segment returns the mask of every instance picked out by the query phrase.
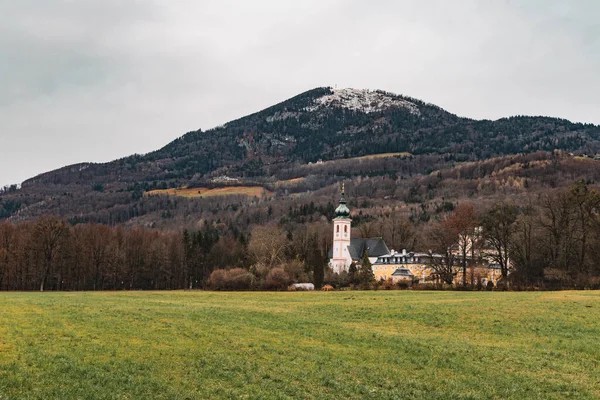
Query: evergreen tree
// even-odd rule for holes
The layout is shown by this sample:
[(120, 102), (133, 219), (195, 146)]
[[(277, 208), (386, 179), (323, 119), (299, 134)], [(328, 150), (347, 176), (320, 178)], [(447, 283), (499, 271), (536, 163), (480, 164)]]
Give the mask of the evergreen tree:
[(326, 257), (321, 257), (321, 262), (317, 262), (314, 266), (313, 274), (315, 289), (319, 289), (323, 286), (325, 269), (329, 261)]
[(349, 281), (350, 284), (355, 284), (359, 283), (359, 279), (357, 266), (355, 262), (352, 262), (350, 266), (348, 271)]
[(371, 263), (368, 256), (368, 251), (365, 251), (362, 259), (358, 273), (360, 283), (365, 286), (369, 285), (375, 281), (374, 273), (373, 272)]

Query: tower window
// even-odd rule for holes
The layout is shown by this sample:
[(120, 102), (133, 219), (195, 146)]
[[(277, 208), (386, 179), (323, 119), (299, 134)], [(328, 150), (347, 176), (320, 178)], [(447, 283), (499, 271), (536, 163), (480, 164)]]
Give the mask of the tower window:
[(347, 225), (345, 225), (344, 228), (344, 233), (347, 233)]
[(339, 233), (340, 229), (339, 231), (339, 226), (340, 225), (336, 226), (336, 232)]

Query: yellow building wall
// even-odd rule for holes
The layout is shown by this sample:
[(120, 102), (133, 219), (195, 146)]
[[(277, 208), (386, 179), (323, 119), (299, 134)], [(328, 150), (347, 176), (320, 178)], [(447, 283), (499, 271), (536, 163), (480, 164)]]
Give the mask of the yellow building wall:
[(431, 274), (431, 268), (424, 264), (375, 264), (371, 266), (376, 280), (386, 280), (399, 268), (405, 268), (412, 272), (416, 279), (422, 282)]
[[(430, 281), (430, 277), (434, 271), (432, 268), (425, 264), (373, 264), (372, 267), (373, 273), (376, 280), (388, 280), (394, 272), (399, 268), (405, 268), (412, 272), (415, 278), (419, 280), (420, 283), (425, 283)], [(467, 284), (476, 284), (477, 280), (492, 281), (495, 285), (501, 276), (500, 270), (490, 268), (478, 267), (469, 267), (467, 270)], [(462, 284), (462, 268), (456, 267), (456, 274), (454, 280), (454, 284)]]

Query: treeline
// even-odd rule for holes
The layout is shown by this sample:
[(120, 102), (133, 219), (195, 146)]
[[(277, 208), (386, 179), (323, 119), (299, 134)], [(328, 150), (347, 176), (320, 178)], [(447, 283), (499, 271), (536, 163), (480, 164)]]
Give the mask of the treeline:
[[(332, 203), (322, 206), (311, 202), (284, 207), (274, 202), (258, 214), (241, 213), (239, 209), (229, 209), (230, 219), (206, 219), (194, 229), (174, 231), (137, 227), (111, 226), (89, 223), (77, 223), (56, 217), (43, 217), (34, 221), (0, 222), (0, 290), (107, 290), (211, 288), (218, 289), (284, 289), (294, 282), (314, 282), (317, 287), (327, 283), (338, 287), (352, 284), (352, 277), (333, 274), (327, 267), (327, 254), (332, 242), (331, 223), (325, 215), (331, 214)], [(583, 180), (568, 188), (547, 191), (518, 204), (505, 201), (488, 206), (464, 201), (439, 208), (439, 212), (428, 219), (414, 218), (411, 209), (400, 207), (362, 216), (360, 209), (353, 217), (353, 237), (383, 237), (390, 249), (434, 252), (442, 255), (433, 266), (437, 276), (449, 284), (467, 286), (467, 268), (493, 262), (501, 270), (503, 286), (518, 289), (600, 288), (600, 195)], [(458, 272), (462, 272), (462, 282), (455, 282)], [(271, 205), (283, 208), (278, 211), (270, 210)], [(288, 211), (285, 217), (276, 219), (284, 210)], [(350, 205), (356, 211), (357, 204)]]
[(251, 235), (227, 227), (219, 221), (205, 222), (199, 230), (167, 231), (138, 227), (128, 228), (122, 226), (112, 227), (92, 223), (72, 225), (63, 219), (55, 217), (42, 217), (36, 221), (18, 223), (0, 222), (0, 290), (64, 290), (133, 290), (192, 289), (205, 288), (215, 280), (209, 281), (212, 272), (241, 269), (253, 275), (252, 288), (267, 289), (279, 289), (293, 282), (322, 281), (327, 261), (326, 254), (330, 242), (328, 224), (321, 224), (317, 227), (299, 227), (293, 232), (277, 227), (255, 226)]
[(502, 274), (501, 286), (517, 289), (600, 289), (600, 265), (597, 260), (600, 255), (600, 195), (582, 180), (569, 188), (556, 190), (542, 195), (534, 201), (524, 204), (501, 202), (477, 213), (472, 205), (462, 203), (449, 215), (430, 224), (424, 231), (425, 244), (442, 256), (433, 267), (446, 283), (451, 284), (456, 273), (462, 269), (463, 286), (467, 286), (466, 280), (469, 264), (481, 260), (486, 260), (498, 266)]
[(489, 222), (497, 232), (496, 247), (501, 248), (505, 245), (502, 238), (505, 237), (514, 270), (511, 281), (518, 285), (531, 286), (540, 286), (557, 289), (562, 288), (600, 288), (600, 265), (598, 261), (600, 256), (600, 194), (581, 181), (569, 189), (561, 189), (542, 196), (537, 202), (519, 207), (520, 213), (516, 215), (514, 205), (506, 205), (492, 209)]
[(94, 224), (69, 225), (65, 220), (54, 217), (42, 217), (36, 221), (17, 224), (6, 222), (0, 224), (0, 290), (107, 290), (130, 289), (176, 289), (201, 287), (212, 270), (231, 266), (230, 260), (234, 258), (239, 265), (245, 265), (243, 237), (236, 240), (229, 236), (221, 237), (216, 229), (210, 224), (195, 232), (168, 232), (136, 227), (131, 229)]

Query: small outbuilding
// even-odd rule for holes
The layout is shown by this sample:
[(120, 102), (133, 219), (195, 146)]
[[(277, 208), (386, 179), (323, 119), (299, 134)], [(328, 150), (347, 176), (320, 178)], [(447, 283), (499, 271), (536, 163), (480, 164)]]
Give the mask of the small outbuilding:
[(392, 280), (395, 282), (405, 281), (408, 282), (412, 282), (412, 281), (414, 277), (413, 273), (408, 269), (406, 268), (397, 268), (391, 276)]

